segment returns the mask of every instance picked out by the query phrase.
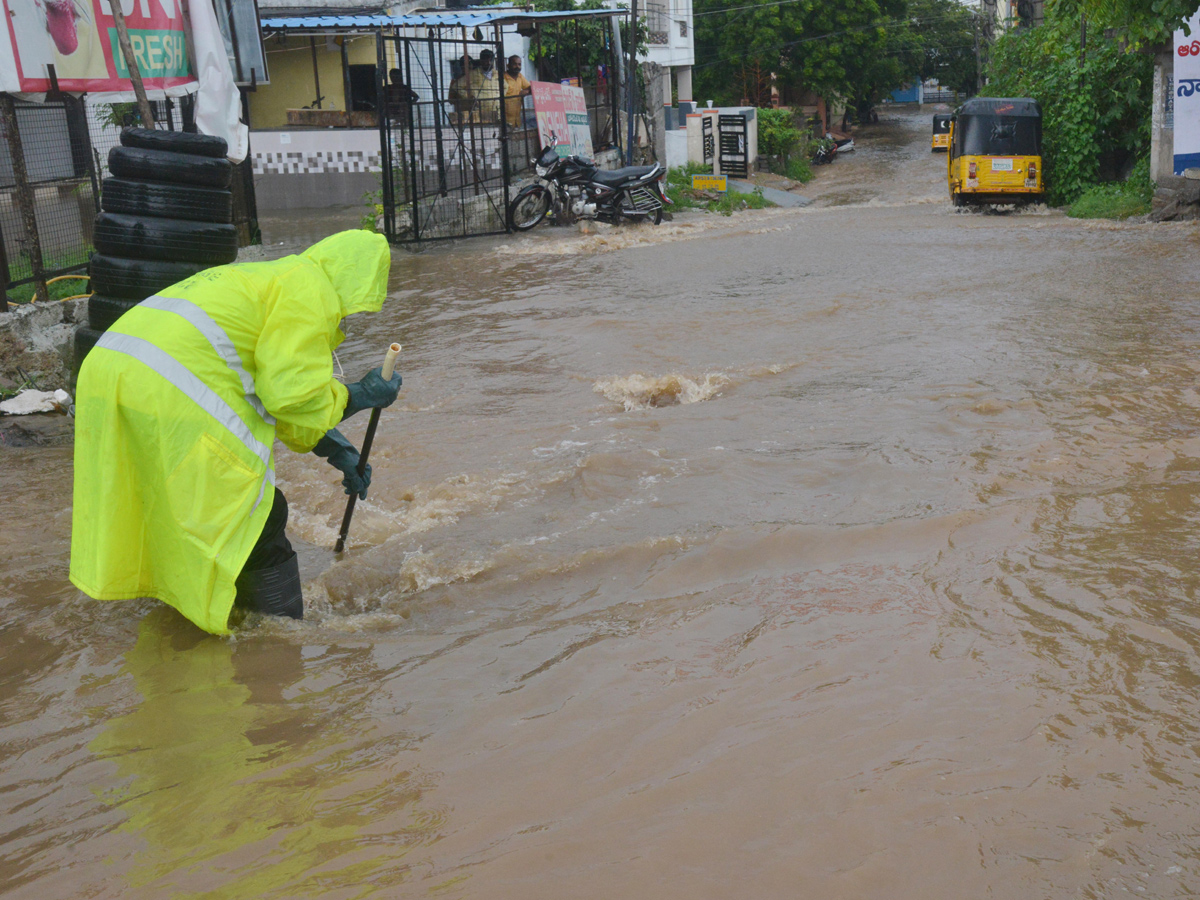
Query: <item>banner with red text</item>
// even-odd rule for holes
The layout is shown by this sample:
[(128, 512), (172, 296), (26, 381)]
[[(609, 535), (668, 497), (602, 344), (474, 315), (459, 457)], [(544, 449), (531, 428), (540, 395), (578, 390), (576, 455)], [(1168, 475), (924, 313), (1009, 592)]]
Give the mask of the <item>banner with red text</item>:
[(591, 132), (584, 93), (581, 87), (554, 83), (534, 81), (532, 85), (532, 94), (539, 135), (542, 147), (554, 147), (560, 156), (578, 155), (590, 158), (592, 154)]
[[(117, 92), (130, 90), (129, 74), (119, 46), (109, 0), (2, 0), (8, 34), (0, 37), (0, 60), (0, 90), (22, 93), (40, 93), (51, 89), (48, 66), (53, 66), (60, 90), (79, 92)], [(169, 90), (196, 81), (190, 73), (180, 0), (120, 0), (136, 59), (147, 91)]]

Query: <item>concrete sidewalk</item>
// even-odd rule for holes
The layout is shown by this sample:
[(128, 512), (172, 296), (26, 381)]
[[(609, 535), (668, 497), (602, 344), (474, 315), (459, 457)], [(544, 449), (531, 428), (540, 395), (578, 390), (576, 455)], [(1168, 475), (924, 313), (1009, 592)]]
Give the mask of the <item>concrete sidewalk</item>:
[(727, 182), (729, 189), (742, 193), (753, 193), (756, 188), (762, 191), (764, 198), (781, 207), (803, 207), (811, 204), (813, 200), (800, 195), (774, 188), (754, 185), (749, 182), (730, 178)]

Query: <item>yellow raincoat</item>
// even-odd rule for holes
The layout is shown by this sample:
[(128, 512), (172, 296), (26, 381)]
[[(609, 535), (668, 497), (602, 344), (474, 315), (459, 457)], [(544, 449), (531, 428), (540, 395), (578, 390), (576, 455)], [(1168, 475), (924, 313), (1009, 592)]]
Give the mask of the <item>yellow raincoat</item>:
[(274, 261), (214, 267), (162, 291), (123, 315), (85, 358), (77, 385), (74, 499), (70, 579), (80, 590), (97, 599), (114, 600), (153, 597), (167, 603), (210, 634), (227, 634), (236, 580), (265, 523), (273, 499), (275, 437), (295, 452), (308, 452), (342, 417), (349, 394), (332, 376), (332, 352), (344, 339), (338, 323), (348, 314), (380, 310), (385, 294), (391, 254), (383, 236), (350, 230), (327, 238), (301, 254)]

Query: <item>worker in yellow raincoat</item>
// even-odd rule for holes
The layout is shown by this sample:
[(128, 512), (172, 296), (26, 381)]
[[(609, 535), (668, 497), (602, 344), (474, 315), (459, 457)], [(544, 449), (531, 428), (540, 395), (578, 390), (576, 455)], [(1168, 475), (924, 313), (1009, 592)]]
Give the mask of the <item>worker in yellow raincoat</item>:
[(358, 475), (359, 452), (334, 428), (343, 418), (365, 409), (393, 403), (402, 382), (398, 373), (385, 382), (378, 368), (357, 383), (345, 386), (332, 377), (332, 353), (344, 337), (338, 325), (348, 314), (379, 311), (385, 296), (391, 254), (383, 236), (352, 230), (325, 239), (303, 253), (274, 261), (212, 267), (131, 308), (98, 342), (81, 366), (76, 399), (75, 476), (70, 581), (96, 599), (114, 600), (153, 597), (170, 605), (208, 633), (227, 634), (233, 606), (301, 618), (303, 609), (296, 555), (284, 535), (288, 504), (276, 486), (273, 444), (277, 436), (293, 452), (317, 452), (342, 472), (345, 489), (365, 497), (371, 474)]

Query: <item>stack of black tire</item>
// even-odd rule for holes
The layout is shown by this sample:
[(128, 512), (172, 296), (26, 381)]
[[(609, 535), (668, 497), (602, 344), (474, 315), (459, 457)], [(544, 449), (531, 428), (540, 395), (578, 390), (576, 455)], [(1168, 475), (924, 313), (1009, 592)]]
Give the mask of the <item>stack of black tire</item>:
[(209, 267), (234, 261), (238, 251), (237, 228), (232, 224), (231, 163), (226, 159), (227, 145), (222, 138), (199, 134), (134, 128), (122, 131), (121, 146), (112, 148), (108, 159), (111, 176), (102, 182), (101, 211), (94, 223), (94, 244), (97, 251), (90, 264), (92, 294), (88, 302), (88, 325), (78, 328), (75, 339), (76, 367), (104, 333), (124, 312), (167, 287)]

